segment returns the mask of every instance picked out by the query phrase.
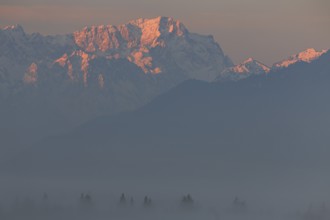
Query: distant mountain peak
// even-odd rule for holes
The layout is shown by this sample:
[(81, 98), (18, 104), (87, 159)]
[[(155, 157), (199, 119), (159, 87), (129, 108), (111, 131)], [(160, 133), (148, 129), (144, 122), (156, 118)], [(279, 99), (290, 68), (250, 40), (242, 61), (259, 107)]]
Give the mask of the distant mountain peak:
[(166, 34), (173, 33), (179, 36), (185, 35), (184, 34), (188, 31), (184, 24), (179, 21), (174, 19), (175, 18), (169, 17), (160, 16), (158, 17), (149, 19), (141, 18), (136, 20), (132, 20), (128, 23), (137, 26), (142, 29), (142, 31), (147, 33), (141, 33), (147, 35), (151, 35), (151, 36), (156, 33), (159, 32), (158, 34)]
[(242, 64), (245, 64), (250, 63), (255, 61), (255, 59), (254, 59), (251, 57), (242, 62)]
[(256, 60), (252, 58), (248, 58), (240, 64), (237, 65), (226, 69), (222, 72), (221, 76), (216, 79), (216, 81), (237, 80), (243, 79), (248, 77), (252, 75), (256, 75), (265, 74), (270, 72), (270, 68), (267, 66)]
[(13, 25), (10, 25), (2, 27), (0, 28), (3, 30), (18, 31), (23, 31), (24, 33), (23, 27), (21, 25), (17, 24)]
[(304, 51), (298, 54), (297, 53), (297, 58), (302, 61), (306, 62), (310, 62), (318, 58), (325, 53), (326, 53), (327, 50), (324, 50), (318, 51), (313, 48), (309, 48)]
[(240, 64), (233, 67), (230, 69), (234, 70), (235, 73), (249, 73), (253, 72), (257, 74), (261, 73), (268, 73), (270, 70), (271, 69), (267, 66), (256, 60), (252, 58), (248, 58)]
[(328, 51), (326, 50), (317, 51), (317, 50), (313, 48), (309, 48), (297, 54), (291, 56), (287, 59), (286, 59), (274, 64), (273, 67), (274, 68), (286, 68), (293, 64), (297, 63), (298, 62), (305, 62), (309, 63), (317, 59), (325, 53)]
[(26, 35), (24, 30), (22, 26), (18, 24), (14, 25), (11, 25), (3, 27), (0, 28), (0, 31), (3, 31), (7, 36), (11, 36), (15, 38), (18, 38), (25, 37), (25, 35)]

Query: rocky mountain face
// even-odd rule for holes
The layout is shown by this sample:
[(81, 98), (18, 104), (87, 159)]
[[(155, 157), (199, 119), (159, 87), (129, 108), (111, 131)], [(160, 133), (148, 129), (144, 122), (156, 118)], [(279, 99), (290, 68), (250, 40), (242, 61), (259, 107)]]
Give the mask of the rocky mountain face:
[[(99, 57), (104, 57), (108, 59), (126, 59), (138, 66), (145, 74), (154, 74), (169, 73), (182, 74), (185, 78), (211, 81), (215, 79), (224, 68), (230, 64), (230, 60), (226, 57), (219, 46), (214, 40), (212, 36), (206, 36), (190, 33), (182, 23), (171, 18), (161, 17), (153, 19), (140, 19), (132, 21), (124, 25), (114, 26), (98, 26), (86, 27), (82, 30), (75, 32), (73, 35), (75, 43), (83, 54), (86, 68), (86, 61), (95, 59)], [(84, 83), (87, 83), (87, 74), (84, 72)]]

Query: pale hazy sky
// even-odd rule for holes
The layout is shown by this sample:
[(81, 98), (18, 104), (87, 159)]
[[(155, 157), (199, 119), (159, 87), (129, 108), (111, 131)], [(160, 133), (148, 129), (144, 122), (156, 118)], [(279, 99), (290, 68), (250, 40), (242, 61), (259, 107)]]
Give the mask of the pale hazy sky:
[(271, 64), (292, 54), (310, 47), (318, 49), (330, 49), (330, 0), (220, 0), (0, 0), (0, 25), (21, 24), (27, 32), (39, 32), (44, 34), (69, 33), (86, 25), (99, 24), (116, 24), (125, 23), (129, 20), (141, 17), (149, 18), (161, 15), (173, 17), (183, 22), (191, 32), (207, 34), (212, 34), (227, 54), (237, 63), (249, 57), (253, 57), (267, 64)]

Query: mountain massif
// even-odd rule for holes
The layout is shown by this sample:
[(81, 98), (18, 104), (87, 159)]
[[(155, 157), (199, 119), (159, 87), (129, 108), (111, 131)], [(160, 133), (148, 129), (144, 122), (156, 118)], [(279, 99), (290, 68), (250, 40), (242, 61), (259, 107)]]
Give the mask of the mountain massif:
[[(26, 34), (20, 25), (10, 26), (0, 29), (1, 69), (1, 88), (12, 87), (19, 89), (19, 84), (41, 87), (47, 83), (47, 87), (57, 82), (64, 87), (82, 86), (86, 88), (94, 87), (100, 90), (112, 89), (114, 94), (122, 94), (133, 88), (135, 94), (140, 94), (135, 77), (142, 77), (146, 82), (142, 85), (152, 90), (157, 90), (157, 88), (151, 89), (153, 81), (160, 81), (164, 78), (168, 78), (170, 85), (163, 85), (167, 89), (186, 79), (196, 79), (208, 81), (212, 81), (221, 74), (224, 69), (232, 64), (229, 58), (225, 56), (219, 45), (215, 42), (212, 36), (206, 36), (190, 33), (182, 23), (171, 18), (163, 17), (152, 19), (138, 19), (119, 26), (106, 25), (86, 27), (71, 34), (58, 36), (43, 36), (39, 34)], [(15, 90), (6, 89), (10, 91), (2, 92), (2, 95), (15, 93)], [(151, 91), (150, 97), (157, 95), (160, 91)]]
[(125, 111), (133, 110), (145, 104), (153, 98), (167, 91), (187, 79), (196, 79), (208, 81), (212, 81), (219, 76), (224, 69), (233, 64), (212, 37), (192, 33), (180, 22), (168, 17), (158, 17), (153, 19), (139, 19), (131, 21), (126, 24), (115, 26), (111, 25), (91, 26), (67, 35), (45, 36), (36, 33), (32, 34), (25, 33), (22, 27), (18, 25), (10, 26), (0, 29), (0, 88), (1, 118), (2, 124), (0, 129), (4, 139), (10, 142), (14, 139), (25, 142), (33, 141), (37, 137), (41, 137), (71, 128), (97, 116), (113, 114)]
[(136, 110), (149, 102), (154, 98), (169, 91), (186, 80), (199, 80), (207, 82), (229, 83), (253, 76), (276, 75), (277, 71), (285, 71), (298, 63), (309, 63), (319, 59), (326, 51), (317, 51), (310, 49), (281, 62), (269, 67), (251, 58), (236, 66), (232, 62), (229, 57), (225, 55), (220, 46), (214, 41), (213, 37), (192, 33), (180, 22), (170, 17), (158, 17), (151, 19), (137, 19), (122, 25), (105, 25), (85, 27), (73, 33), (64, 35), (44, 36), (37, 33), (27, 34), (20, 25), (8, 26), (0, 29), (0, 103), (2, 107), (0, 111), (0, 135), (3, 144), (2, 155), (15, 150), (16, 146), (25, 146), (50, 135), (64, 133), (81, 124), (102, 115), (112, 115), (122, 112)]

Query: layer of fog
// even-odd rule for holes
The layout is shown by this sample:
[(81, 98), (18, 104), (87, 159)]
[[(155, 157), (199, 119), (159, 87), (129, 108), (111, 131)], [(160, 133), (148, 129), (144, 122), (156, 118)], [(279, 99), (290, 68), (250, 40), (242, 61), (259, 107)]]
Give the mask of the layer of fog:
[[(150, 188), (145, 186), (145, 192), (140, 191), (143, 187), (137, 185), (137, 190), (133, 188), (125, 192), (120, 190), (128, 186), (124, 185), (120, 187), (110, 182), (96, 183), (92, 181), (82, 180), (79, 182), (55, 181), (52, 183), (44, 181), (39, 181), (37, 186), (35, 180), (17, 183), (10, 187), (4, 183), (0, 201), (1, 206), (0, 213), (0, 218), (8, 220), (16, 220), (26, 219), (30, 220), (75, 219), (168, 219), (231, 219), (236, 220), (257, 219), (286, 219), (309, 220), (328, 219), (330, 216), (329, 201), (301, 201), (301, 206), (290, 205), (287, 201), (283, 201), (282, 205), (273, 201), (271, 197), (257, 195), (253, 198), (249, 193), (245, 193), (245, 197), (236, 196), (234, 191), (228, 192), (221, 190), (212, 192), (212, 189), (202, 189), (195, 191), (195, 194), (180, 191), (180, 188), (158, 188), (154, 186)], [(194, 188), (187, 186), (187, 190)], [(48, 189), (45, 193), (41, 191)], [(104, 187), (108, 186), (107, 191)]]
[[(329, 61), (328, 57), (317, 66), (301, 65), (295, 68), (259, 79), (224, 86), (197, 82), (190, 82), (165, 95), (139, 111), (112, 118), (100, 118), (64, 136), (53, 137), (37, 143), (27, 151), (5, 161), (0, 167), (0, 192), (1, 214), (4, 219), (112, 219), (320, 219), (329, 219), (328, 211), (330, 178), (328, 174), (330, 163), (328, 159), (329, 150), (330, 105), (327, 101), (330, 93)], [(124, 208), (117, 205), (122, 192), (127, 195), (127, 199), (134, 198), (134, 206)], [(181, 204), (182, 196), (191, 194), (194, 201), (193, 207), (183, 208)], [(244, 210), (235, 210), (233, 204), (235, 197), (239, 197), (238, 204), (245, 201)], [(90, 195), (92, 199), (87, 205), (79, 200), (82, 193)], [(143, 201), (145, 196), (152, 198), (152, 207), (143, 207)], [(44, 192), (48, 195), (46, 212), (43, 197)]]

